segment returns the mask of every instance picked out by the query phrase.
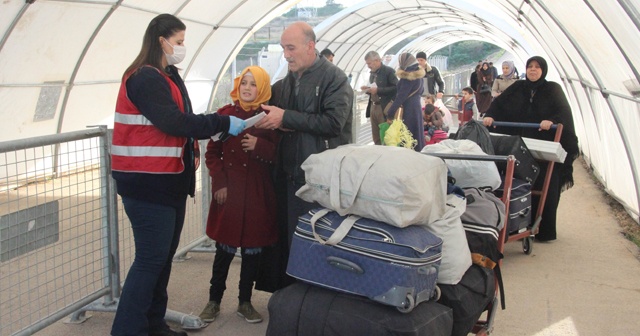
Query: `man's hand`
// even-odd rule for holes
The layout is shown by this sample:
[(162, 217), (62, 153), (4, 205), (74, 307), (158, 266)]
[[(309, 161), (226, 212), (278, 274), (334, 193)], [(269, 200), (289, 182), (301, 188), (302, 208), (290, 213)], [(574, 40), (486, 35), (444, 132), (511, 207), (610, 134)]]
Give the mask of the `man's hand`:
[(278, 107), (269, 105), (261, 104), (262, 109), (268, 112), (266, 116), (253, 126), (257, 128), (264, 129), (269, 129), (273, 130), (277, 129), (281, 127), (284, 113), (284, 110)]
[(373, 94), (377, 94), (377, 87), (371, 87), (370, 89), (369, 87), (368, 93)]
[(489, 117), (484, 117), (483, 120), (483, 125), (486, 126), (491, 126), (493, 124), (494, 120), (493, 118)]
[(436, 95), (437, 100), (438, 99), (442, 99), (443, 95), (443, 94), (442, 92), (438, 92)]

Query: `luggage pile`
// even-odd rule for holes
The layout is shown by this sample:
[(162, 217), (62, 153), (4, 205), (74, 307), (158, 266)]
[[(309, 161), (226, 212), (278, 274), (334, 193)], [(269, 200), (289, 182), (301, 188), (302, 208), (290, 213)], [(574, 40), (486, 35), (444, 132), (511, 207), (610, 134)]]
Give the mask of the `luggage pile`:
[[(470, 204), (460, 188), (452, 188), (447, 165), (442, 159), (397, 147), (346, 145), (311, 156), (303, 165), (307, 182), (295, 195), (307, 201), (319, 203), (323, 207), (301, 215), (292, 242), (287, 274), (302, 281), (274, 293), (269, 303), (270, 321), (266, 335), (464, 335), (470, 332), (477, 320), (495, 298), (495, 284), (493, 268), (501, 256), (469, 242), (470, 234), (485, 237), (495, 246), (500, 223), (504, 224), (496, 205), (492, 204), (498, 223), (475, 223), (468, 228), (463, 225), (462, 218)], [(477, 204), (481, 203), (482, 196), (476, 195)]]

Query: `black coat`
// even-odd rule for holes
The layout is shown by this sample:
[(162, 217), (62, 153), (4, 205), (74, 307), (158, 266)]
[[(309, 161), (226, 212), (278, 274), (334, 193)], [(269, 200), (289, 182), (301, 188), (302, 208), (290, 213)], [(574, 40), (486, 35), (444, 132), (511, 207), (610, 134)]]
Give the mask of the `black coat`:
[(305, 183), (304, 172), (299, 166), (311, 155), (350, 142), (352, 119), (353, 91), (344, 72), (324, 58), (318, 58), (312, 66), (303, 72), (298, 87), (299, 93), (295, 94), (296, 79), (293, 73), (289, 72), (286, 77), (274, 84), (272, 88), (272, 98), (270, 104), (277, 106), (285, 110), (282, 122), (282, 127), (291, 131), (283, 132), (279, 147), (281, 167), (288, 177), (301, 184)]
[[(546, 81), (536, 89), (533, 97), (527, 81), (516, 81), (499, 96), (495, 98), (486, 112), (484, 117), (490, 117), (497, 121), (536, 123), (546, 120), (563, 124), (563, 131), (560, 142), (562, 146), (567, 152), (567, 156), (563, 164), (555, 164), (561, 174), (561, 186), (569, 186), (573, 184), (572, 171), (572, 164), (579, 153), (578, 140), (576, 134), (570, 105), (560, 85), (554, 82)], [(548, 141), (553, 141), (554, 132), (546, 131), (540, 131), (536, 128), (505, 128), (499, 132)]]
[[(388, 103), (393, 100), (396, 95), (398, 79), (396, 75), (394, 70), (390, 67), (382, 64), (378, 71), (374, 73), (372, 72), (370, 75), (369, 83), (375, 82), (377, 86), (377, 95), (380, 97), (382, 109), (387, 106)], [(370, 111), (372, 103), (370, 98), (366, 110), (366, 117), (369, 118), (370, 116)]]

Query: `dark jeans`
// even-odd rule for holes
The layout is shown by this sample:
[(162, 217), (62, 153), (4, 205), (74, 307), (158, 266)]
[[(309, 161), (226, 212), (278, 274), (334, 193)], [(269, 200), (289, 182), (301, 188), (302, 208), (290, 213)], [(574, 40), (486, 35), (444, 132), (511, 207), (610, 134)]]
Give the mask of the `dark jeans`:
[(146, 336), (149, 332), (168, 328), (164, 318), (168, 302), (167, 287), (171, 271), (172, 260), (178, 246), (185, 216), (185, 205), (178, 208), (138, 200), (127, 197), (122, 197), (124, 208), (131, 223), (135, 244), (135, 258), (124, 283), (117, 310), (112, 327), (111, 335), (116, 336)]
[(298, 222), (298, 217), (308, 212), (313, 209), (320, 207), (320, 206), (317, 202), (311, 203), (307, 202), (296, 196), (295, 194), (298, 189), (303, 186), (303, 184), (299, 184), (289, 180), (287, 182), (287, 203), (288, 225), (288, 244), (290, 248), (292, 239), (296, 227)]
[[(226, 281), (228, 276), (230, 265), (236, 255), (226, 251), (216, 242), (216, 251), (212, 268), (212, 276), (210, 280), (209, 301), (214, 301), (220, 304), (222, 300), (224, 292), (226, 289)], [(249, 254), (245, 253), (245, 249), (241, 247), (241, 266), (239, 286), (239, 303), (251, 301), (252, 292), (260, 258), (260, 254)]]

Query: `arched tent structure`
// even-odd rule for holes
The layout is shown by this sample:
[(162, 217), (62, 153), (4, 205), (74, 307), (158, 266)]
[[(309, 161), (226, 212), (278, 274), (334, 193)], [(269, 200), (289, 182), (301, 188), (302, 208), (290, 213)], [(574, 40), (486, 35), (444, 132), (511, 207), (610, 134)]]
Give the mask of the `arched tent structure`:
[[(448, 44), (465, 39), (476, 39), (491, 42), (509, 51), (522, 63), (532, 54), (545, 56), (552, 67), (548, 77), (562, 84), (571, 102), (581, 147), (585, 157), (609, 192), (622, 203), (637, 220), (640, 200), (640, 145), (640, 43), (640, 3), (630, 0), (601, 1), (591, 0), (538, 1), (508, 0), (447, 0), (367, 0), (346, 9), (316, 27), (319, 49), (328, 47), (335, 52), (337, 65), (349, 73), (363, 74), (366, 69), (362, 57), (367, 50), (385, 51), (405, 38), (417, 34), (418, 38), (403, 50), (432, 52)], [(114, 103), (122, 72), (137, 53), (144, 30), (150, 19), (159, 13), (168, 12), (176, 15), (187, 23), (187, 60), (181, 64), (196, 112), (211, 112), (217, 84), (239, 50), (255, 31), (299, 2), (294, 0), (242, 0), (230, 1), (184, 0), (149, 1), (139, 0), (86, 0), (62, 1), (8, 0), (0, 4), (0, 116), (2, 123), (1, 141), (82, 129), (89, 125), (112, 124)]]

